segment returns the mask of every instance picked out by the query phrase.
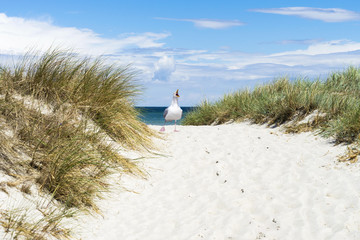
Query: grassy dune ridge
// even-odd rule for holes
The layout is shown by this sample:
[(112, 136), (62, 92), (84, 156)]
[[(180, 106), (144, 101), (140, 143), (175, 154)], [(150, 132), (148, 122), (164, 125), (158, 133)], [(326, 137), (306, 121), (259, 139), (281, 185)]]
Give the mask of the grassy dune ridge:
[(239, 121), (246, 119), (250, 120), (255, 123), (266, 123), (270, 125), (279, 125), (292, 121), (295, 123), (300, 121), (305, 117), (317, 110), (318, 114), (315, 117), (315, 121), (304, 124), (287, 126), (288, 130), (294, 132), (315, 129), (319, 129), (324, 136), (331, 136), (335, 138), (338, 143), (352, 143), (358, 140), (360, 132), (360, 68), (353, 67), (349, 67), (342, 72), (331, 73), (325, 81), (315, 80), (311, 80), (304, 78), (299, 78), (292, 81), (285, 77), (276, 79), (271, 83), (256, 87), (254, 90), (241, 90), (226, 95), (221, 99), (213, 103), (206, 101), (202, 102), (194, 111), (188, 114), (182, 123), (185, 125), (208, 125), (214, 123), (225, 123), (231, 119)]
[[(152, 148), (151, 138), (155, 133), (138, 119), (138, 113), (133, 106), (133, 100), (140, 92), (140, 87), (136, 84), (134, 73), (130, 67), (114, 66), (105, 65), (105, 59), (99, 58), (94, 60), (89, 58), (83, 58), (69, 51), (50, 50), (44, 54), (38, 55), (31, 53), (24, 57), (21, 62), (12, 67), (0, 66), (0, 170), (14, 178), (14, 186), (20, 189), (27, 185), (37, 183), (43, 191), (48, 192), (66, 208), (91, 209), (97, 210), (94, 199), (101, 196), (101, 192), (107, 189), (106, 177), (113, 171), (118, 171), (141, 175), (142, 171), (135, 163), (121, 155), (112, 142), (130, 150), (147, 150)], [(29, 238), (39, 237), (38, 233), (27, 233), (18, 228), (19, 234)], [(10, 225), (2, 220), (1, 225), (6, 226)], [(61, 234), (55, 237), (60, 238)]]

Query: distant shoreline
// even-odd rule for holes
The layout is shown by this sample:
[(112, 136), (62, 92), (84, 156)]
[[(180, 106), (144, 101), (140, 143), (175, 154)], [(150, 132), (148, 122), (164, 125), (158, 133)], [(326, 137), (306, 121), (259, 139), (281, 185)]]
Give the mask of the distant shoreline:
[[(138, 109), (139, 108), (146, 108), (144, 109), (149, 108), (166, 108), (169, 106), (136, 106), (134, 107)], [(182, 108), (195, 108), (198, 106), (179, 106)]]
[[(146, 124), (151, 125), (162, 125), (164, 124), (163, 113), (167, 106), (161, 107), (153, 107), (147, 106), (149, 107), (135, 107), (140, 113), (140, 120)], [(182, 119), (178, 121), (177, 122), (178, 125), (181, 125), (182, 120), (187, 114), (188, 113), (196, 108), (197, 107), (185, 107), (181, 106), (183, 113)], [(168, 122), (167, 125), (170, 125), (174, 124), (174, 121), (170, 122)]]

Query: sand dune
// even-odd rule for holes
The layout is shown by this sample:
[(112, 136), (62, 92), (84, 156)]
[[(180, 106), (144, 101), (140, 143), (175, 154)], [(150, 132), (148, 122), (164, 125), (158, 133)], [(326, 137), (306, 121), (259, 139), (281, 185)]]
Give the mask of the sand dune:
[[(327, 140), (310, 133), (291, 135), (281, 133), (279, 129), (272, 129), (261, 126), (241, 123), (216, 126), (179, 126), (180, 132), (172, 132), (173, 128), (167, 127), (164, 140), (157, 140), (157, 144), (163, 149), (162, 153), (168, 155), (145, 159), (144, 167), (149, 173), (148, 181), (127, 176), (121, 177), (121, 184), (131, 191), (126, 191), (122, 188), (114, 188), (108, 199), (98, 202), (103, 212), (103, 217), (83, 217), (79, 222), (79, 236), (83, 239), (157, 239), (328, 239), (360, 239), (360, 164), (347, 165), (336, 161), (336, 156), (345, 152), (345, 146), (334, 146)], [(158, 130), (159, 126), (150, 126)]]

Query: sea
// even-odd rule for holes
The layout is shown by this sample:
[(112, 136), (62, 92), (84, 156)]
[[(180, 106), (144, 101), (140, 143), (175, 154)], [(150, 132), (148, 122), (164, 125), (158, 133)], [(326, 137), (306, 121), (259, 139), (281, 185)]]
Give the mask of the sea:
[[(167, 107), (136, 107), (136, 109), (140, 111), (140, 120), (149, 125), (163, 125), (164, 123), (163, 113), (164, 111)], [(183, 111), (182, 117), (181, 119), (177, 121), (177, 125), (181, 125), (182, 119), (191, 111), (195, 109), (195, 107), (180, 107)], [(170, 122), (167, 122), (167, 125), (171, 125), (174, 124), (174, 121)]]

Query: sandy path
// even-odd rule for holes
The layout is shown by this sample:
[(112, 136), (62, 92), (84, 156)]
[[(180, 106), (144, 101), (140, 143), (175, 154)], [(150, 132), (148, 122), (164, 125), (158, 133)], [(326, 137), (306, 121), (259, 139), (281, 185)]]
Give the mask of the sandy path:
[(168, 126), (165, 141), (159, 141), (168, 157), (161, 157), (145, 160), (145, 167), (151, 175), (147, 181), (123, 176), (122, 184), (138, 193), (116, 190), (110, 199), (104, 200), (99, 203), (104, 212), (104, 216), (96, 218), (88, 217), (83, 219), (83, 223), (80, 229), (82, 239), (136, 239), (143, 240), (181, 239), (350, 239), (360, 239), (360, 164), (348, 165), (335, 162), (337, 155), (344, 152), (345, 147), (341, 146), (334, 147), (325, 140), (309, 133), (294, 135), (285, 135), (274, 129), (243, 123), (229, 125), (196, 127), (180, 126), (178, 133), (171, 132), (173, 128)]

